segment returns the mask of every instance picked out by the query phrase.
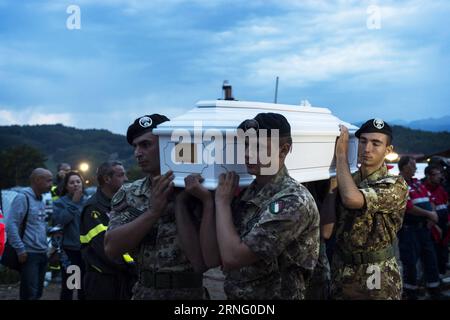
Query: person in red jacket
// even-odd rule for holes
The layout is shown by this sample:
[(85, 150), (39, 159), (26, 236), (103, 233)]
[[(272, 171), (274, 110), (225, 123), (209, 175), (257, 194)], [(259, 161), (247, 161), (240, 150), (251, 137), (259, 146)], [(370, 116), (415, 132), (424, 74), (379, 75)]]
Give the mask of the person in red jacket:
[[(3, 222), (3, 218), (4, 218), (0, 207), (0, 256), (2, 256), (4, 250), (5, 242), (5, 226)], [(1, 193), (0, 196), (1, 198)]]
[(398, 233), (400, 257), (403, 268), (403, 293), (406, 299), (411, 300), (418, 300), (418, 294), (417, 263), (420, 258), (422, 263), (427, 287), (431, 299), (441, 299), (443, 297), (440, 291), (440, 281), (436, 255), (430, 229), (431, 225), (438, 223), (438, 216), (431, 200), (431, 196), (429, 192), (421, 182), (413, 177), (416, 171), (416, 163), (414, 158), (405, 156), (399, 160), (398, 165), (400, 173), (408, 184), (409, 195), (402, 227)]
[(0, 189), (0, 257), (3, 255), (6, 238), (5, 228), (3, 212), (3, 203), (2, 192)]
[(431, 195), (431, 200), (435, 205), (436, 212), (438, 215), (439, 220), (437, 224), (433, 225), (432, 229), (432, 233), (435, 244), (436, 253), (438, 262), (439, 272), (442, 279), (446, 272), (446, 265), (448, 261), (449, 255), (448, 241), (449, 227), (448, 195), (442, 185), (442, 181), (443, 177), (441, 168), (435, 165), (430, 165), (425, 168), (426, 178), (424, 182), (424, 185)]

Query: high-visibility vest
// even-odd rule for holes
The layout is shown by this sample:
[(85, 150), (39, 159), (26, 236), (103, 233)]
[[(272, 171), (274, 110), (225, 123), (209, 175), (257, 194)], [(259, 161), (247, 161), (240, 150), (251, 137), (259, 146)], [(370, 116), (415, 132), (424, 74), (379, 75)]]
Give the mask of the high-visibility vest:
[(53, 202), (59, 199), (59, 197), (56, 193), (58, 187), (55, 185), (53, 186), (52, 186), (51, 190), (52, 202)]
[[(89, 230), (87, 234), (83, 235), (80, 235), (80, 243), (85, 245), (90, 243), (93, 238), (102, 233), (106, 231), (107, 231), (107, 226), (104, 225), (100, 223), (99, 224), (90, 230)], [(131, 264), (135, 262), (133, 258), (127, 253), (125, 253), (122, 257), (125, 262), (129, 264)]]

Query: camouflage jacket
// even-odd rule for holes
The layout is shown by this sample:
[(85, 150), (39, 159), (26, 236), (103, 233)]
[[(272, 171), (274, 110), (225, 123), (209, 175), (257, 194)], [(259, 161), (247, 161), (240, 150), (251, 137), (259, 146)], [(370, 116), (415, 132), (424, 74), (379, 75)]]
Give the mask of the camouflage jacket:
[[(148, 233), (138, 247), (132, 253), (135, 257), (136, 264), (139, 276), (145, 271), (154, 272), (194, 272), (193, 268), (181, 248), (178, 240), (175, 216), (175, 203), (174, 198), (171, 198), (165, 213), (160, 218)], [(121, 188), (114, 196), (111, 203), (112, 209), (108, 230), (110, 230), (130, 222), (152, 207), (151, 200), (151, 179), (147, 177), (129, 184), (125, 184)], [(201, 299), (203, 296), (203, 290), (198, 288), (192, 289), (161, 289), (147, 288), (138, 280), (133, 291), (133, 299)]]
[(358, 188), (363, 195), (365, 200), (365, 204), (363, 209), (353, 210), (345, 208), (342, 204), (338, 195), (336, 230), (336, 244), (342, 249), (346, 251), (356, 252), (367, 251), (374, 251), (382, 249), (392, 244), (398, 231), (401, 227), (406, 206), (408, 191), (407, 184), (401, 176), (388, 175), (387, 168), (384, 164), (381, 168), (374, 172), (362, 181), (360, 171), (353, 174), (353, 179)]
[(229, 299), (303, 299), (306, 279), (310, 275), (318, 259), (319, 245), (319, 214), (313, 198), (307, 189), (289, 176), (286, 168), (282, 168), (273, 181), (258, 191), (254, 182), (234, 200), (232, 205), (233, 219), (242, 240), (261, 259), (254, 264), (226, 272), (224, 288)]
[[(401, 278), (398, 266), (394, 257), (376, 263), (355, 265), (348, 265), (344, 263), (340, 256), (341, 251), (353, 253), (378, 251), (393, 245), (397, 233), (401, 227), (406, 206), (408, 190), (407, 185), (402, 177), (388, 174), (387, 167), (384, 165), (362, 181), (360, 170), (352, 175), (357, 186), (364, 197), (365, 203), (363, 209), (353, 210), (345, 208), (338, 197), (337, 202), (337, 219), (335, 231), (336, 241), (336, 249), (333, 256), (332, 265), (332, 296), (336, 299), (399, 299), (401, 292)], [(380, 271), (381, 279), (381, 288), (369, 288), (368, 281), (375, 267)]]

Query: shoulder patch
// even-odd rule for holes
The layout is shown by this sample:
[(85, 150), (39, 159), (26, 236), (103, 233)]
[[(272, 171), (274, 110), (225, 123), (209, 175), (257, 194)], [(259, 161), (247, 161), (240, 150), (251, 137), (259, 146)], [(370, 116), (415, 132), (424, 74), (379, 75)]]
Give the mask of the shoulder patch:
[(99, 214), (101, 213), (95, 210), (94, 209), (91, 213), (91, 217), (95, 219), (99, 218), (101, 214)]
[(276, 215), (282, 211), (285, 207), (286, 205), (284, 201), (284, 200), (279, 199), (270, 203), (269, 208), (269, 212), (272, 214)]
[(113, 197), (111, 201), (111, 206), (114, 210), (124, 202), (126, 202), (126, 191), (121, 188)]

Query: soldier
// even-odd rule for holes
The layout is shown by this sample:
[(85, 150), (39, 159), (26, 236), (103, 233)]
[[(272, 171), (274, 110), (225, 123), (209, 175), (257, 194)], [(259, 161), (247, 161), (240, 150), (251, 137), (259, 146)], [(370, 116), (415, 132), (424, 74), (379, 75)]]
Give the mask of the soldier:
[(101, 164), (97, 170), (97, 178), (99, 187), (96, 192), (87, 202), (81, 214), (80, 231), (80, 240), (82, 247), (82, 253), (84, 261), (86, 264), (86, 272), (83, 279), (83, 283), (87, 300), (129, 300), (131, 297), (131, 288), (135, 281), (134, 272), (134, 263), (133, 258), (127, 254), (117, 262), (110, 259), (105, 255), (104, 246), (104, 237), (109, 221), (109, 216), (111, 209), (111, 199), (113, 196), (127, 180), (126, 172), (122, 164), (117, 161), (109, 161)]
[[(267, 154), (276, 149), (272, 144), (270, 137), (273, 130), (279, 130), (279, 152), (274, 164), (262, 165), (259, 157), (256, 164), (250, 163), (249, 144), (247, 140), (245, 157), (248, 173), (257, 176), (254, 181), (234, 199), (239, 181), (239, 176), (232, 171), (220, 176), (219, 185), (215, 193), (215, 216), (213, 210), (204, 210), (200, 234), (203, 254), (207, 267), (221, 265), (226, 275), (224, 287), (228, 299), (304, 299), (305, 284), (317, 262), (319, 249), (319, 213), (313, 198), (306, 188), (290, 177), (284, 164), (286, 156), (290, 152), (292, 144), (290, 125), (283, 115), (272, 113), (260, 113), (253, 119), (244, 121), (238, 128), (245, 131), (252, 129), (259, 135), (263, 128), (268, 131), (266, 142), (259, 137), (258, 145), (259, 151), (267, 146)], [(203, 202), (204, 207), (213, 207), (214, 201), (211, 194), (200, 184), (201, 180), (197, 175), (186, 180), (186, 190), (196, 196)], [(271, 165), (276, 167), (275, 174), (265, 176), (262, 169)]]
[(125, 184), (114, 196), (112, 200), (112, 209), (110, 221), (105, 237), (105, 252), (111, 258), (118, 258), (127, 252), (135, 251), (138, 279), (133, 289), (133, 299), (199, 299), (203, 298), (202, 275), (205, 267), (201, 258), (200, 243), (186, 248), (194, 251), (185, 251), (179, 241), (174, 209), (174, 196), (173, 173), (170, 171), (160, 176), (159, 144), (157, 135), (153, 135), (152, 130), (160, 124), (170, 120), (166, 117), (158, 114), (137, 118), (129, 127), (127, 133), (127, 142), (133, 146), (136, 159), (146, 177), (129, 184)]
[(397, 232), (401, 227), (407, 199), (407, 185), (402, 177), (390, 175), (384, 162), (385, 156), (393, 150), (392, 142), (392, 131), (389, 125), (381, 119), (372, 119), (365, 122), (355, 134), (359, 141), (358, 155), (361, 166), (357, 172), (352, 175), (348, 163), (348, 142), (349, 136), (348, 129), (344, 126), (340, 126), (341, 133), (336, 143), (336, 171), (338, 187), (336, 231), (335, 229), (336, 242), (332, 262), (332, 275), (331, 290), (333, 299), (400, 299), (402, 286), (401, 275), (395, 258), (393, 245)]

